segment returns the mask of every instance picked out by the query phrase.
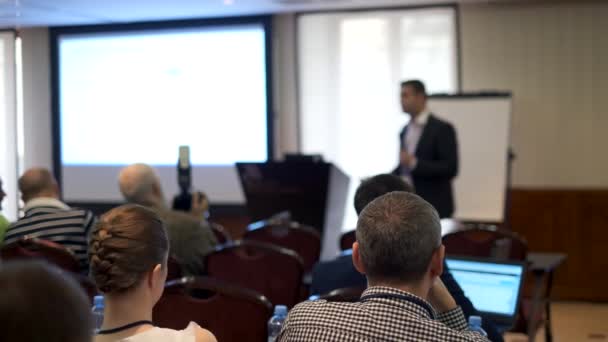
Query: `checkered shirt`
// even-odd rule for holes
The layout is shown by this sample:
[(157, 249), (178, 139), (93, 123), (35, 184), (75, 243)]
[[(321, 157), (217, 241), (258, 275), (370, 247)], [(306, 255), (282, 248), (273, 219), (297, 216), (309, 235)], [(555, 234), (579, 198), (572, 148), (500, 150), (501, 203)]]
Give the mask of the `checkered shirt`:
[(460, 307), (437, 315), (429, 303), (420, 298), (406, 292), (387, 287), (370, 287), (362, 295), (363, 300), (354, 303), (342, 302), (329, 302), (324, 300), (308, 301), (297, 305), (290, 312), (276, 341), (312, 341), (316, 342), (331, 341), (350, 341), (354, 342), (373, 341), (490, 341), (478, 333), (467, 330), (467, 323)]

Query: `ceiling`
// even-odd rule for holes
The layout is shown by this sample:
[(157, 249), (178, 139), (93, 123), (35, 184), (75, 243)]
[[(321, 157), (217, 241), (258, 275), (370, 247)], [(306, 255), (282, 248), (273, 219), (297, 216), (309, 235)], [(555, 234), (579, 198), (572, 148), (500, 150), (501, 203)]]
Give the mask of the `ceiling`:
[[(131, 22), (195, 18), (244, 15), (271, 13), (341, 9), (428, 5), (446, 3), (446, 0), (0, 0), (0, 28), (16, 28), (36, 26), (53, 26)], [(468, 1), (478, 1), (489, 2), (489, 0), (462, 0), (459, 2)], [(517, 0), (497, 0), (501, 1), (519, 1)]]

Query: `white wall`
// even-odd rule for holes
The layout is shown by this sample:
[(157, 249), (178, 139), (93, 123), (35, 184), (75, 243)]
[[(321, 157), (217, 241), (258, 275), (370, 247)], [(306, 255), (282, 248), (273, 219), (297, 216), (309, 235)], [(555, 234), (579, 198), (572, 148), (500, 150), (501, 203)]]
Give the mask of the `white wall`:
[(48, 29), (44, 28), (22, 29), (20, 35), (22, 39), (23, 71), (24, 137), (24, 168), (37, 167), (45, 167), (51, 169), (53, 165), (52, 148), (51, 103), (49, 35)]
[(273, 70), (274, 108), (275, 158), (282, 159), (285, 153), (293, 153), (297, 152), (299, 148), (298, 143), (297, 110), (296, 65), (296, 16), (293, 14), (276, 15), (273, 19), (273, 57), (274, 61)]

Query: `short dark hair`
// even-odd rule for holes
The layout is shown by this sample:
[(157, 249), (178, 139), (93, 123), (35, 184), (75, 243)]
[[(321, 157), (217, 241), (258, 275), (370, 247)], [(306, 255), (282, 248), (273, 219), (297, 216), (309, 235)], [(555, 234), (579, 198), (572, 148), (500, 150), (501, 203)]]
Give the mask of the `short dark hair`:
[(357, 214), (361, 213), (365, 206), (375, 199), (387, 193), (395, 191), (414, 192), (414, 188), (400, 177), (392, 174), (380, 174), (363, 180), (356, 191), (354, 199), (354, 206)]
[(145, 274), (159, 264), (163, 265), (169, 249), (168, 239), (164, 224), (155, 212), (142, 206), (133, 204), (128, 204), (112, 209), (102, 216), (91, 238), (89, 254), (91, 274), (97, 286), (102, 293), (107, 294), (123, 293), (139, 285)]
[(57, 267), (41, 261), (28, 261), (20, 260), (6, 262), (0, 266), (0, 322), (2, 322), (2, 340), (11, 341), (85, 342), (92, 340), (93, 324), (88, 299), (83, 290), (77, 282)]
[(419, 80), (409, 80), (401, 82), (401, 86), (402, 88), (406, 86), (410, 86), (414, 90), (416, 94), (421, 94), (425, 96), (426, 97), (427, 95), (425, 86), (423, 82)]
[(359, 216), (356, 233), (361, 258), (368, 280), (407, 283), (418, 281), (423, 277), (427, 270), (433, 254), (441, 244), (441, 229), (439, 217), (433, 206), (415, 194), (403, 192), (390, 192), (374, 200), (366, 206)]

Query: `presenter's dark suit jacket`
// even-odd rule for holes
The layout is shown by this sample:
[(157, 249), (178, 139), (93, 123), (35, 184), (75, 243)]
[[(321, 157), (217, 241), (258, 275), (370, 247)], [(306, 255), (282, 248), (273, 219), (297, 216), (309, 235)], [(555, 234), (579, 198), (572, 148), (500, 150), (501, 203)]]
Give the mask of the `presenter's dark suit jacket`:
[[(451, 124), (438, 118), (431, 114), (424, 128), (417, 145), (415, 153), (417, 164), (411, 174), (416, 193), (435, 207), (441, 218), (451, 217), (454, 211), (454, 203), (452, 185), (452, 180), (458, 173), (459, 163), (458, 146), (455, 129)], [(409, 126), (405, 126), (399, 135), (401, 148), (404, 149), (403, 140)], [(392, 173), (396, 175), (402, 175), (400, 164)]]

